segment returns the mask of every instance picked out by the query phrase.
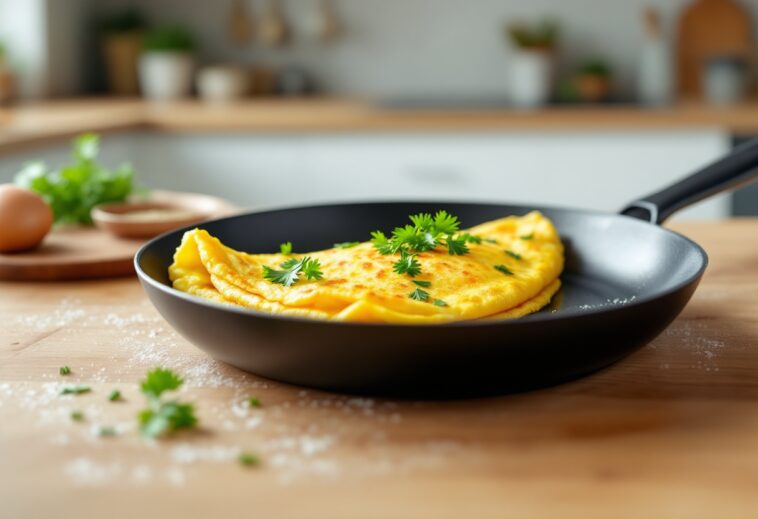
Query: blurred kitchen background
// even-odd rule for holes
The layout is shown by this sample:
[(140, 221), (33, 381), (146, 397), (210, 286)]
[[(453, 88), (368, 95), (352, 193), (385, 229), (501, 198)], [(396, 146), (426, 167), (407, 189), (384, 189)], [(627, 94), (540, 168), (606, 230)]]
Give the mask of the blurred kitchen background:
[[(25, 162), (41, 159), (56, 165), (66, 160), (72, 135), (93, 130), (103, 135), (103, 163), (132, 162), (140, 183), (148, 187), (200, 192), (224, 197), (245, 208), (357, 199), (473, 199), (616, 210), (632, 199), (662, 187), (724, 153), (741, 140), (758, 134), (755, 28), (758, 21), (758, 0), (297, 0), (0, 0), (0, 182), (10, 181)], [(705, 202), (683, 213), (684, 217), (705, 218), (758, 214), (758, 185)]]

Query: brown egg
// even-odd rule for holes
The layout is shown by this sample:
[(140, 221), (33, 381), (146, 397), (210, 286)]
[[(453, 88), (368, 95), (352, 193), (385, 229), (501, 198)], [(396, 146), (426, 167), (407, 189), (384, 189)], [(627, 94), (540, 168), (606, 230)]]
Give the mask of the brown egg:
[(11, 184), (2, 184), (0, 188), (0, 252), (20, 251), (33, 248), (39, 244), (50, 230), (53, 222), (53, 213), (44, 200), (35, 193)]

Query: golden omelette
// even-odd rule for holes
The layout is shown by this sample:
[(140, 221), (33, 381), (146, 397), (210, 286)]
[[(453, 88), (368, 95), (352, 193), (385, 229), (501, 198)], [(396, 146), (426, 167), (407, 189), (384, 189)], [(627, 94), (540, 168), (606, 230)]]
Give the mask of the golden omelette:
[[(248, 254), (228, 248), (205, 230), (197, 229), (186, 232), (169, 268), (169, 276), (176, 289), (220, 303), (233, 304), (275, 314), (330, 320), (379, 323), (432, 324), (481, 319), (494, 320), (515, 318), (532, 313), (547, 305), (560, 286), (559, 276), (563, 268), (563, 247), (557, 232), (549, 219), (538, 212), (532, 212), (522, 217), (508, 217), (484, 223), (461, 232), (483, 239), (468, 243), (469, 253), (462, 255), (452, 255), (442, 248), (417, 253), (416, 257), (422, 271), (415, 278), (392, 271), (399, 254), (381, 254), (370, 241), (346, 248), (336, 248), (305, 254)], [(323, 278), (319, 279), (300, 279), (290, 286), (274, 283), (264, 276), (264, 266), (275, 266), (305, 256), (318, 261)], [(420, 287), (429, 296), (427, 300), (417, 300), (408, 296)]]

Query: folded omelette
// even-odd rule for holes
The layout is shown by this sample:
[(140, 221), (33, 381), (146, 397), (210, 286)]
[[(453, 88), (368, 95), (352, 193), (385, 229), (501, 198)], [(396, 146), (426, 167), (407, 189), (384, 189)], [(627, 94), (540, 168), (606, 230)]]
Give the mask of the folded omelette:
[[(466, 320), (495, 320), (516, 318), (536, 311), (548, 304), (560, 286), (559, 276), (563, 268), (563, 248), (558, 234), (550, 220), (537, 211), (521, 217), (508, 217), (484, 223), (461, 232), (474, 237), (468, 244), (469, 253), (461, 255), (451, 255), (443, 248), (418, 253), (416, 257), (422, 272), (414, 277), (399, 274), (392, 269), (399, 256), (380, 253), (370, 241), (345, 248), (340, 247), (304, 254), (250, 254), (230, 249), (202, 228), (186, 232), (169, 268), (169, 275), (175, 289), (220, 303), (238, 305), (273, 314), (339, 321), (412, 324), (435, 324)], [(306, 256), (318, 261), (321, 273), (320, 279), (301, 279), (290, 286), (274, 283), (264, 276), (264, 266), (278, 266), (292, 259)], [(423, 301), (408, 296), (420, 287), (429, 297)]]

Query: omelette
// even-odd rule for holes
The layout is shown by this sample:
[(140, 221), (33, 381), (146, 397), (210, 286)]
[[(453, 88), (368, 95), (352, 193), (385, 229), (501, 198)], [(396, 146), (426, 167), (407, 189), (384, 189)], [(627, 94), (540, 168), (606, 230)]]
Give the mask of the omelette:
[(168, 273), (175, 289), (219, 303), (237, 305), (278, 315), (351, 322), (409, 324), (437, 324), (468, 320), (500, 320), (516, 318), (535, 312), (547, 305), (560, 287), (559, 277), (564, 265), (563, 247), (557, 232), (550, 220), (537, 211), (520, 217), (511, 216), (488, 222), (447, 236), (447, 240), (466, 244), (458, 251), (432, 241), (431, 250), (402, 248), (397, 254), (382, 250), (375, 240), (361, 243), (341, 244), (330, 249), (307, 253), (251, 254), (230, 249), (202, 228), (186, 231)]

